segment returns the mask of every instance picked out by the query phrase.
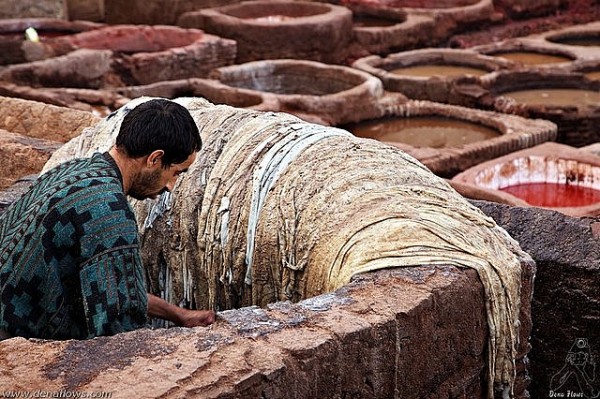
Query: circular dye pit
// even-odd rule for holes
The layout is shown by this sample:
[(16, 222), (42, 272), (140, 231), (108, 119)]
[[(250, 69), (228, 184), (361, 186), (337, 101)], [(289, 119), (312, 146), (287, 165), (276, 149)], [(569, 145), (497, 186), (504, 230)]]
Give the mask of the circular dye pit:
[(552, 106), (562, 107), (581, 106), (600, 106), (600, 92), (596, 91), (580, 89), (549, 88), (547, 89), (536, 89), (512, 91), (502, 93), (502, 95), (513, 99), (519, 103), (531, 105)]
[(467, 50), (440, 48), (427, 48), (393, 53), (384, 57), (373, 55), (361, 58), (355, 61), (352, 66), (378, 77), (383, 83), (387, 91), (401, 93), (410, 99), (430, 101), (464, 106), (470, 104), (462, 100), (472, 101), (469, 97), (456, 92), (457, 82), (464, 80), (482, 80), (503, 68), (514, 65), (510, 62), (493, 57), (480, 54), (474, 51)]
[(553, 208), (560, 207), (579, 207), (591, 205), (600, 202), (600, 190), (588, 187), (565, 183), (545, 183), (529, 183), (519, 184), (501, 188), (500, 190), (521, 199), (534, 206), (547, 207)]
[(381, 81), (368, 73), (344, 66), (326, 64), (312, 61), (285, 59), (283, 60), (264, 60), (217, 68), (206, 82), (222, 97), (232, 98), (241, 91), (262, 97), (264, 101), (258, 109), (271, 111), (286, 112), (317, 123), (339, 125), (382, 116), (377, 101), (384, 95)]
[(467, 75), (481, 76), (490, 72), (483, 69), (466, 66), (456, 65), (428, 65), (424, 64), (422, 65), (416, 65), (392, 69), (389, 72), (393, 74), (405, 76), (420, 77), (442, 76), (451, 77), (455, 77)]
[(338, 63), (345, 59), (346, 48), (352, 36), (352, 13), (348, 8), (334, 5), (315, 2), (286, 0), (274, 1), (257, 0), (255, 1), (245, 1), (229, 5), (187, 12), (180, 16), (177, 23), (182, 27), (197, 28), (220, 37), (236, 40), (237, 46), (237, 63), (249, 62), (264, 59), (300, 59)]
[[(221, 82), (233, 87), (277, 94), (288, 95), (302, 95), (319, 96), (338, 93), (351, 89), (365, 82), (362, 77), (348, 74), (340, 74), (333, 69), (329, 70), (325, 68), (312, 67), (307, 64), (287, 65), (274, 62), (269, 64), (257, 62), (252, 64), (257, 66), (264, 65), (263, 69), (254, 69), (252, 74), (223, 74), (218, 78)], [(221, 70), (233, 69), (236, 67), (226, 67)]]
[(600, 157), (573, 147), (553, 142), (548, 142), (478, 164), (452, 177), (453, 181), (472, 185), (484, 191), (479, 193), (475, 191), (467, 195), (474, 199), (485, 199), (489, 193), (506, 203), (516, 205), (524, 203), (534, 206), (552, 209), (571, 215), (583, 216), (597, 214), (600, 209)]
[(562, 63), (569, 62), (573, 60), (572, 58), (566, 56), (536, 52), (526, 51), (509, 51), (511, 52), (506, 52), (491, 54), (493, 56), (502, 58), (511, 61), (526, 65), (540, 65)]
[(484, 125), (462, 120), (444, 117), (432, 116), (421, 116), (419, 117), (404, 117), (388, 118), (362, 122), (349, 127), (348, 130), (358, 137), (370, 138), (389, 143), (402, 143), (417, 147), (443, 148), (450, 147), (459, 147), (468, 144), (487, 140), (500, 136), (500, 132), (494, 129)]
[(65, 43), (69, 45), (73, 48), (82, 48), (98, 50), (105, 49), (124, 54), (149, 53), (166, 51), (175, 48), (180, 48), (189, 46), (202, 39), (204, 33), (200, 30), (163, 26), (145, 26), (121, 25), (119, 26), (111, 26), (58, 39), (57, 44)]

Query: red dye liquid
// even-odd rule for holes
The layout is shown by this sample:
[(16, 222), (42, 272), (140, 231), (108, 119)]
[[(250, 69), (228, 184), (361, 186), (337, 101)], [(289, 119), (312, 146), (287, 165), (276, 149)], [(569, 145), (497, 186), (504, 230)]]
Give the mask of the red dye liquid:
[(548, 183), (527, 183), (501, 188), (500, 190), (522, 199), (531, 205), (545, 207), (578, 207), (585, 206), (600, 202), (600, 190), (570, 184)]

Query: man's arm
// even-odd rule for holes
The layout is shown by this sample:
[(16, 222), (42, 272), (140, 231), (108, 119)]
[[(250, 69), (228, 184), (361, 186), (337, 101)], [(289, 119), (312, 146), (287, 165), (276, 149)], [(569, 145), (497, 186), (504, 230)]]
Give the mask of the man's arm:
[(162, 299), (152, 294), (148, 294), (148, 317), (165, 319), (174, 323), (179, 326), (188, 327), (203, 326), (207, 326), (211, 324), (215, 321), (216, 315), (214, 311), (208, 310), (191, 310), (179, 307), (169, 303)]

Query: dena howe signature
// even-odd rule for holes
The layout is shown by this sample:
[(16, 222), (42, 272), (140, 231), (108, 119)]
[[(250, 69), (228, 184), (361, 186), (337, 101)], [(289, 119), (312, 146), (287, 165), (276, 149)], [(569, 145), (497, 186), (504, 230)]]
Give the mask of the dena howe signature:
[(582, 398), (587, 399), (598, 398), (600, 395), (599, 385), (596, 379), (596, 371), (597, 361), (591, 350), (587, 338), (576, 338), (573, 343), (566, 356), (564, 364), (562, 368), (551, 377), (550, 386), (549, 398)]

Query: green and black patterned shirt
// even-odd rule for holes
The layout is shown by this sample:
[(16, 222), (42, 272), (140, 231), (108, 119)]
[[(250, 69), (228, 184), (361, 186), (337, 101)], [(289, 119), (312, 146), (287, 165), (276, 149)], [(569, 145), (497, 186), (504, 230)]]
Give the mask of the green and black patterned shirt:
[(14, 336), (54, 339), (81, 339), (127, 331), (143, 327), (147, 321), (147, 299), (135, 216), (124, 193), (120, 171), (110, 155), (97, 153), (89, 158), (69, 161), (42, 175), (27, 193), (12, 204), (0, 217), (0, 328)]

